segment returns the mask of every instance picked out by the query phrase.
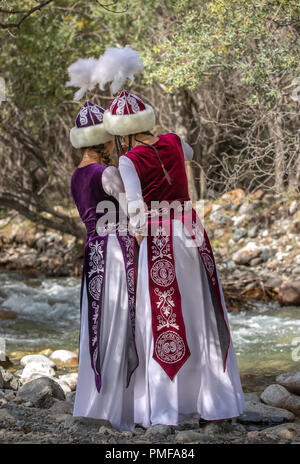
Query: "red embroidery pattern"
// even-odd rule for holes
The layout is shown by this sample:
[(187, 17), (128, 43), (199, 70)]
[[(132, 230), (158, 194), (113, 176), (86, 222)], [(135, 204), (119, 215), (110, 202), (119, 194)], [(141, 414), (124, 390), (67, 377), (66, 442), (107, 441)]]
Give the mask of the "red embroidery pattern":
[(190, 355), (190, 351), (186, 339), (185, 327), (181, 307), (181, 297), (178, 286), (175, 271), (175, 265), (173, 252), (172, 233), (172, 228), (168, 222), (168, 229), (170, 229), (170, 235), (166, 235), (166, 231), (163, 226), (163, 220), (156, 223), (149, 221), (149, 232), (155, 229), (154, 224), (158, 225), (154, 235), (149, 234), (147, 238), (148, 252), (149, 284), (150, 297), (152, 310), (152, 325), (154, 341), (154, 348), (153, 357), (161, 366), (172, 380)]

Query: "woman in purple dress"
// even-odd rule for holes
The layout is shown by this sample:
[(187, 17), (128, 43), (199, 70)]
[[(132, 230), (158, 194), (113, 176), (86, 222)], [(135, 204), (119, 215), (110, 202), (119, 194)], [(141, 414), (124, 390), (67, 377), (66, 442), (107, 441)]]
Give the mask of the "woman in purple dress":
[(113, 137), (105, 131), (103, 124), (104, 109), (87, 101), (77, 116), (75, 126), (70, 133), (71, 145), (82, 150), (82, 160), (73, 174), (71, 181), (71, 192), (80, 216), (86, 227), (87, 236), (84, 254), (80, 307), (81, 313), (78, 381), (73, 416), (78, 416), (109, 420), (116, 429), (123, 430), (133, 429), (133, 393), (130, 378), (138, 363), (134, 335), (135, 268), (134, 263), (135, 242), (133, 236), (127, 233), (126, 218), (124, 231), (121, 227), (121, 218), (118, 200), (124, 189), (120, 175), (116, 167), (112, 165), (111, 156), (114, 146)]

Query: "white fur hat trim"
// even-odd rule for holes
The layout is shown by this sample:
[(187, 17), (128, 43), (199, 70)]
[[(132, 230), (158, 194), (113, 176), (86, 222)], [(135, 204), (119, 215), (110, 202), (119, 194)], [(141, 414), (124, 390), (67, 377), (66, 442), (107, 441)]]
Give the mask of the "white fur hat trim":
[(146, 109), (132, 114), (118, 115), (114, 115), (108, 110), (105, 111), (103, 118), (103, 123), (105, 128), (110, 134), (122, 136), (127, 135), (143, 132), (152, 129), (155, 124), (155, 114), (152, 107), (146, 104)]
[(113, 135), (109, 134), (105, 129), (103, 123), (97, 124), (93, 126), (83, 127), (79, 128), (74, 126), (70, 131), (70, 140), (74, 148), (78, 148), (94, 146), (113, 140)]

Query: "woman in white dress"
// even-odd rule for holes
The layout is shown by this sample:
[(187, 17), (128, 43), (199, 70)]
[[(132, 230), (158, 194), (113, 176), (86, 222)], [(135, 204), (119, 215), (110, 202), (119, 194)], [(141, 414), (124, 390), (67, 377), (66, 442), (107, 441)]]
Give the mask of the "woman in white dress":
[[(119, 194), (125, 191), (118, 169), (112, 164), (110, 156), (114, 147), (112, 136), (105, 131), (102, 120), (104, 109), (87, 101), (76, 118), (76, 125), (71, 131), (70, 136), (73, 147), (82, 149), (82, 160), (72, 176), (71, 183), (72, 196), (87, 230), (81, 292), (81, 315), (78, 380), (73, 415), (78, 416), (109, 420), (117, 430), (130, 430), (134, 427), (133, 408), (133, 389), (129, 378), (138, 364), (134, 339), (134, 305), (135, 291), (134, 250), (135, 238), (129, 234), (120, 236), (119, 221)], [(104, 217), (103, 212), (107, 205), (111, 210), (111, 220), (116, 211), (116, 217), (104, 231), (101, 221)], [(104, 200), (105, 206), (100, 206)]]
[(155, 123), (154, 110), (135, 95), (123, 90), (113, 101), (104, 115), (104, 127), (113, 135), (120, 153), (119, 168), (125, 188), (131, 225), (136, 231), (140, 245), (138, 269), (136, 312), (136, 342), (139, 358), (139, 366), (133, 375), (134, 385), (134, 422), (146, 427), (155, 424), (175, 425), (186, 417), (194, 417), (208, 421), (232, 418), (240, 415), (244, 409), (244, 398), (235, 354), (231, 338), (224, 296), (208, 238), (193, 210), (193, 223), (195, 234), (183, 223), (182, 216), (171, 216), (171, 236), (166, 238), (157, 228), (155, 239), (148, 234), (147, 238), (142, 239), (147, 223), (143, 214), (136, 213), (143, 210), (146, 202), (150, 223), (158, 212), (153, 210), (153, 202), (165, 200), (170, 203), (177, 199), (181, 205), (189, 202), (184, 160), (192, 160), (193, 150), (174, 133), (155, 137), (149, 132)]

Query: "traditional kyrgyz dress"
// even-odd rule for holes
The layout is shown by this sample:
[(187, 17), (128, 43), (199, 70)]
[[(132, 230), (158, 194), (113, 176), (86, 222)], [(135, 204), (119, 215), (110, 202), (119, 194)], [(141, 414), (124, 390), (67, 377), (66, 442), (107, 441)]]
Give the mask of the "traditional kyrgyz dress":
[[(133, 391), (130, 376), (138, 364), (134, 338), (134, 309), (135, 287), (134, 252), (134, 237), (126, 233), (121, 236), (118, 220), (119, 203), (115, 200), (124, 189), (118, 170), (113, 166), (108, 167), (94, 163), (84, 167), (76, 169), (71, 180), (71, 192), (78, 210), (87, 230), (81, 292), (81, 317), (79, 359), (79, 373), (73, 415), (101, 419), (109, 420), (114, 427), (121, 430), (133, 429)], [(115, 207), (117, 214), (116, 222), (108, 225), (109, 234), (105, 234), (95, 225), (107, 210), (102, 208), (98, 212), (97, 205), (103, 200), (106, 206), (112, 205), (112, 215)]]
[[(239, 416), (244, 411), (244, 400), (236, 358), (231, 338), (224, 297), (209, 240), (198, 216), (191, 206), (184, 161), (192, 158), (194, 151), (175, 134), (159, 135), (159, 140), (154, 144), (172, 180), (171, 186), (167, 181), (153, 149), (140, 144), (120, 158), (119, 167), (125, 188), (132, 225), (139, 230), (143, 229), (139, 216), (134, 217), (134, 212), (142, 199), (147, 204), (149, 215), (148, 227), (154, 226), (154, 234), (146, 236), (140, 246), (138, 270), (136, 312), (136, 341), (140, 363), (133, 376), (134, 384), (134, 421), (146, 427), (152, 424), (175, 424), (187, 417), (193, 417), (214, 420)], [(179, 207), (170, 220), (164, 221), (161, 215), (154, 210), (151, 201), (164, 201), (170, 203), (175, 200), (186, 207), (184, 215)], [(163, 229), (169, 227), (171, 232), (169, 236), (164, 234)]]

